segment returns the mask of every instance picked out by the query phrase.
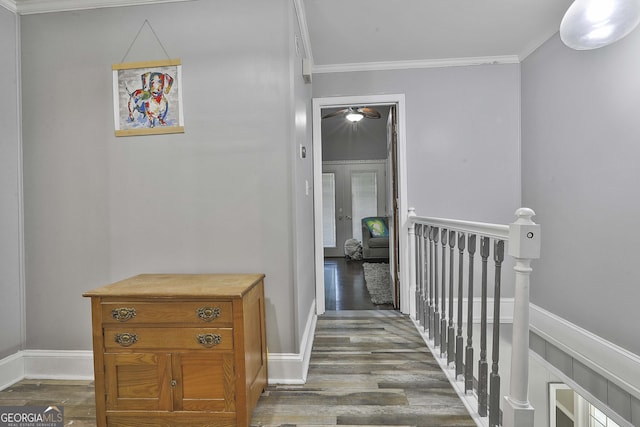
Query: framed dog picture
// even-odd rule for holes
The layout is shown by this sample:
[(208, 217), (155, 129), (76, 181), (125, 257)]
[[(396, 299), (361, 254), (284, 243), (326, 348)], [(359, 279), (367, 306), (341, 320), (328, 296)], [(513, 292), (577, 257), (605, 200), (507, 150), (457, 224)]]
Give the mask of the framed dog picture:
[(181, 62), (178, 58), (170, 60), (114, 64), (112, 68), (113, 72), (114, 118), (116, 136), (148, 135), (174, 133), (184, 133), (184, 127), (182, 100), (181, 73)]

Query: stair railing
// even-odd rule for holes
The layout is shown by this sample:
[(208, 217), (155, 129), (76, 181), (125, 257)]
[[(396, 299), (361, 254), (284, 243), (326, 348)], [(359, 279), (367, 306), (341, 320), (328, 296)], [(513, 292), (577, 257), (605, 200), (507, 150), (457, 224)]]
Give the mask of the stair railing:
[[(446, 367), (445, 371), (466, 395), (475, 395), (477, 417), (482, 425), (513, 427), (533, 427), (534, 410), (528, 400), (529, 302), (529, 280), (531, 272), (531, 260), (540, 257), (540, 227), (530, 219), (536, 214), (531, 209), (521, 208), (516, 211), (517, 221), (508, 225), (503, 225), (417, 216), (413, 207), (409, 211), (410, 275), (410, 288), (415, 298), (411, 305), (411, 315), (422, 330), (425, 338)], [(515, 263), (513, 330), (509, 395), (504, 397), (502, 412), (500, 408), (500, 380), (499, 351), (502, 275), (505, 247)], [(473, 314), (476, 293), (480, 294), (480, 351), (476, 360), (473, 345)], [(487, 356), (487, 321), (490, 308), (493, 313), (490, 374)], [(489, 257), (492, 252), (493, 286), (493, 308), (488, 305), (488, 287)], [(478, 293), (475, 289), (476, 251), (479, 255), (481, 270)], [(467, 304), (466, 321), (463, 316), (465, 295)], [(474, 377), (474, 367), (477, 362), (477, 378)], [(466, 345), (462, 328), (466, 326)], [(457, 280), (454, 271), (457, 258)]]

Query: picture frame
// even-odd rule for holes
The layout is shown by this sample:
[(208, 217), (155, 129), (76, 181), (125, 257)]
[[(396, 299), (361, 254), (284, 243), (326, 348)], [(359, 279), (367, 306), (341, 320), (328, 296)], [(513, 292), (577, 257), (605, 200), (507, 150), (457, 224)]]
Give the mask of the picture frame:
[(170, 59), (166, 60), (112, 64), (113, 78), (114, 116), (115, 133), (116, 137), (127, 136), (184, 133), (184, 122), (182, 102), (182, 92), (181, 59)]

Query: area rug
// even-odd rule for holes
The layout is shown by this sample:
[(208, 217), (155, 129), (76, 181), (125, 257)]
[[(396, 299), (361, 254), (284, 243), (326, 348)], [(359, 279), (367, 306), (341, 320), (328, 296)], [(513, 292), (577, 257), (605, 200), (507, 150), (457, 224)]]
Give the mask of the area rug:
[(371, 298), (372, 303), (377, 305), (382, 304), (389, 304), (393, 303), (393, 299), (391, 287), (391, 280), (389, 264), (387, 263), (363, 263), (365, 282)]

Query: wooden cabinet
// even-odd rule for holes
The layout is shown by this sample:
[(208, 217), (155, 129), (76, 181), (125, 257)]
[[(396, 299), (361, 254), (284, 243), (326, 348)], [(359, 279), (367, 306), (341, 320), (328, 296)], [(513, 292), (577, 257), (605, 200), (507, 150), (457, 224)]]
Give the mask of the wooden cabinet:
[(256, 403), (267, 385), (266, 333), (264, 319), (264, 275), (168, 275), (141, 275), (93, 290), (83, 295), (91, 298), (92, 313), (97, 427), (248, 426)]

